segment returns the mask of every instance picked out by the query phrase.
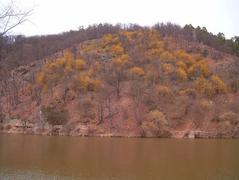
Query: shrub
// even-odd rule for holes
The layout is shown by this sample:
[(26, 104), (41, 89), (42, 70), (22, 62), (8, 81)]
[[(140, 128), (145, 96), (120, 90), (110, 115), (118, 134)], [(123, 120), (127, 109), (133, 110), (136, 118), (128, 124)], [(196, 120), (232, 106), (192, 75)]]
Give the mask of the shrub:
[(143, 69), (139, 67), (134, 67), (129, 70), (129, 71), (132, 76), (140, 77), (144, 76), (145, 73)]
[(190, 96), (194, 98), (196, 97), (197, 93), (195, 89), (189, 88), (188, 88), (181, 90), (179, 93), (179, 95), (184, 96)]
[(42, 112), (45, 119), (49, 124), (54, 125), (63, 125), (67, 123), (69, 116), (69, 115), (68, 111), (62, 108), (59, 108), (47, 106), (48, 107), (43, 106), (41, 109)]
[(142, 131), (143, 129), (144, 136), (149, 137), (161, 136), (162, 137), (167, 137), (166, 129), (167, 121), (164, 114), (161, 112), (157, 110), (153, 110), (148, 113), (148, 121), (144, 121), (141, 125)]
[(218, 121), (221, 122), (228, 122), (232, 125), (237, 125), (239, 123), (239, 119), (238, 114), (231, 112), (227, 112), (223, 114), (218, 117)]
[(148, 114), (148, 118), (152, 121), (160, 128), (162, 128), (166, 126), (167, 125), (167, 121), (165, 116), (164, 113), (161, 112), (157, 110), (152, 110), (154, 111), (150, 111)]
[(172, 95), (172, 90), (167, 86), (160, 85), (156, 87), (156, 91), (159, 96), (167, 96)]
[(96, 115), (94, 110), (95, 106), (91, 99), (87, 98), (82, 100), (78, 103), (78, 107), (82, 118), (88, 118), (92, 120), (93, 119), (95, 119)]
[(203, 99), (199, 101), (199, 108), (203, 110), (204, 111), (206, 111), (212, 109), (213, 105), (213, 102), (209, 100)]

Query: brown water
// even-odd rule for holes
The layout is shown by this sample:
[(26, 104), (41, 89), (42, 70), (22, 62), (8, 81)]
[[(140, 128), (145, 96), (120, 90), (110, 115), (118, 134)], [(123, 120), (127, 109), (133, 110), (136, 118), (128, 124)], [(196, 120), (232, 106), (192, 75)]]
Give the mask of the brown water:
[(92, 180), (239, 180), (239, 140), (186, 140), (164, 139), (138, 139), (116, 138), (92, 138), (70, 137), (49, 137), (45, 136), (3, 135), (0, 134), (0, 179), (6, 180), (17, 179), (23, 180), (34, 179), (69, 179)]

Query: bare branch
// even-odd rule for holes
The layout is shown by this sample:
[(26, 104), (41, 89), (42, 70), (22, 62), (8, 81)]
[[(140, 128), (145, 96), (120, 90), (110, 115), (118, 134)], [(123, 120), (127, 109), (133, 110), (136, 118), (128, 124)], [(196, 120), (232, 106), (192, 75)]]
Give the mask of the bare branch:
[(5, 8), (0, 9), (0, 37), (4, 36), (6, 34), (11, 30), (15, 28), (17, 26), (27, 21), (28, 21), (28, 16), (30, 16), (33, 10), (32, 9), (27, 11), (23, 11), (19, 10), (15, 7), (14, 8), (14, 3), (12, 0), (11, 3)]

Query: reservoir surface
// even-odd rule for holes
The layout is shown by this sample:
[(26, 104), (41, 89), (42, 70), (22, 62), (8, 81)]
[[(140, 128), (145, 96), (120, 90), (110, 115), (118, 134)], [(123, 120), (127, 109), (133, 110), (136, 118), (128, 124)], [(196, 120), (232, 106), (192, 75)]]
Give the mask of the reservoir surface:
[(16, 135), (0, 134), (0, 180), (32, 180), (52, 179), (56, 180), (67, 179), (92, 180), (188, 180), (239, 180), (239, 140), (215, 139), (198, 139), (194, 140), (184, 139), (165, 139), (116, 138), (98, 138), (72, 137), (24, 135)]

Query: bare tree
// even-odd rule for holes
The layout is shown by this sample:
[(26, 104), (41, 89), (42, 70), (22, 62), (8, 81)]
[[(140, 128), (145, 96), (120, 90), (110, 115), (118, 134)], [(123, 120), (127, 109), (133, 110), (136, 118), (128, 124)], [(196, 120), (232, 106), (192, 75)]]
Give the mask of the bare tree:
[(8, 32), (16, 27), (21, 24), (27, 21), (29, 16), (32, 12), (32, 8), (31, 10), (22, 10), (17, 8), (14, 1), (12, 0), (10, 2), (10, 3), (4, 6), (5, 5), (0, 4), (0, 37), (2, 37), (8, 33)]
[[(7, 33), (8, 33), (13, 29), (19, 25), (27, 21), (33, 9), (29, 10), (22, 10), (17, 7), (14, 1), (15, 0), (11, 0), (10, 2), (6, 4), (2, 4), (2, 2), (0, 2), (0, 63), (3, 58), (4, 50), (6, 43), (8, 40)], [(3, 87), (4, 84), (8, 86), (5, 87), (9, 87), (7, 81), (7, 77), (8, 77), (6, 72), (6, 68), (1, 65), (3, 64), (0, 64), (0, 83)], [(16, 82), (14, 78), (12, 82), (12, 83), (14, 91), (14, 102), (18, 103), (18, 87)], [(0, 103), (0, 122), (2, 122), (3, 116), (3, 109)], [(4, 94), (0, 92), (0, 100), (3, 95)], [(12, 91), (8, 91), (9, 93)], [(6, 88), (5, 91), (7, 92)]]
[[(12, 38), (10, 38), (6, 35), (13, 29), (19, 25), (24, 23), (24, 22), (28, 21), (28, 17), (31, 15), (32, 9), (30, 10), (22, 10), (17, 7), (15, 2), (13, 1), (15, 0), (10, 0), (10, 2), (4, 4), (0, 2), (0, 62), (4, 59), (5, 55), (4, 50), (6, 46), (6, 43)], [(0, 63), (0, 70), (2, 65)]]

